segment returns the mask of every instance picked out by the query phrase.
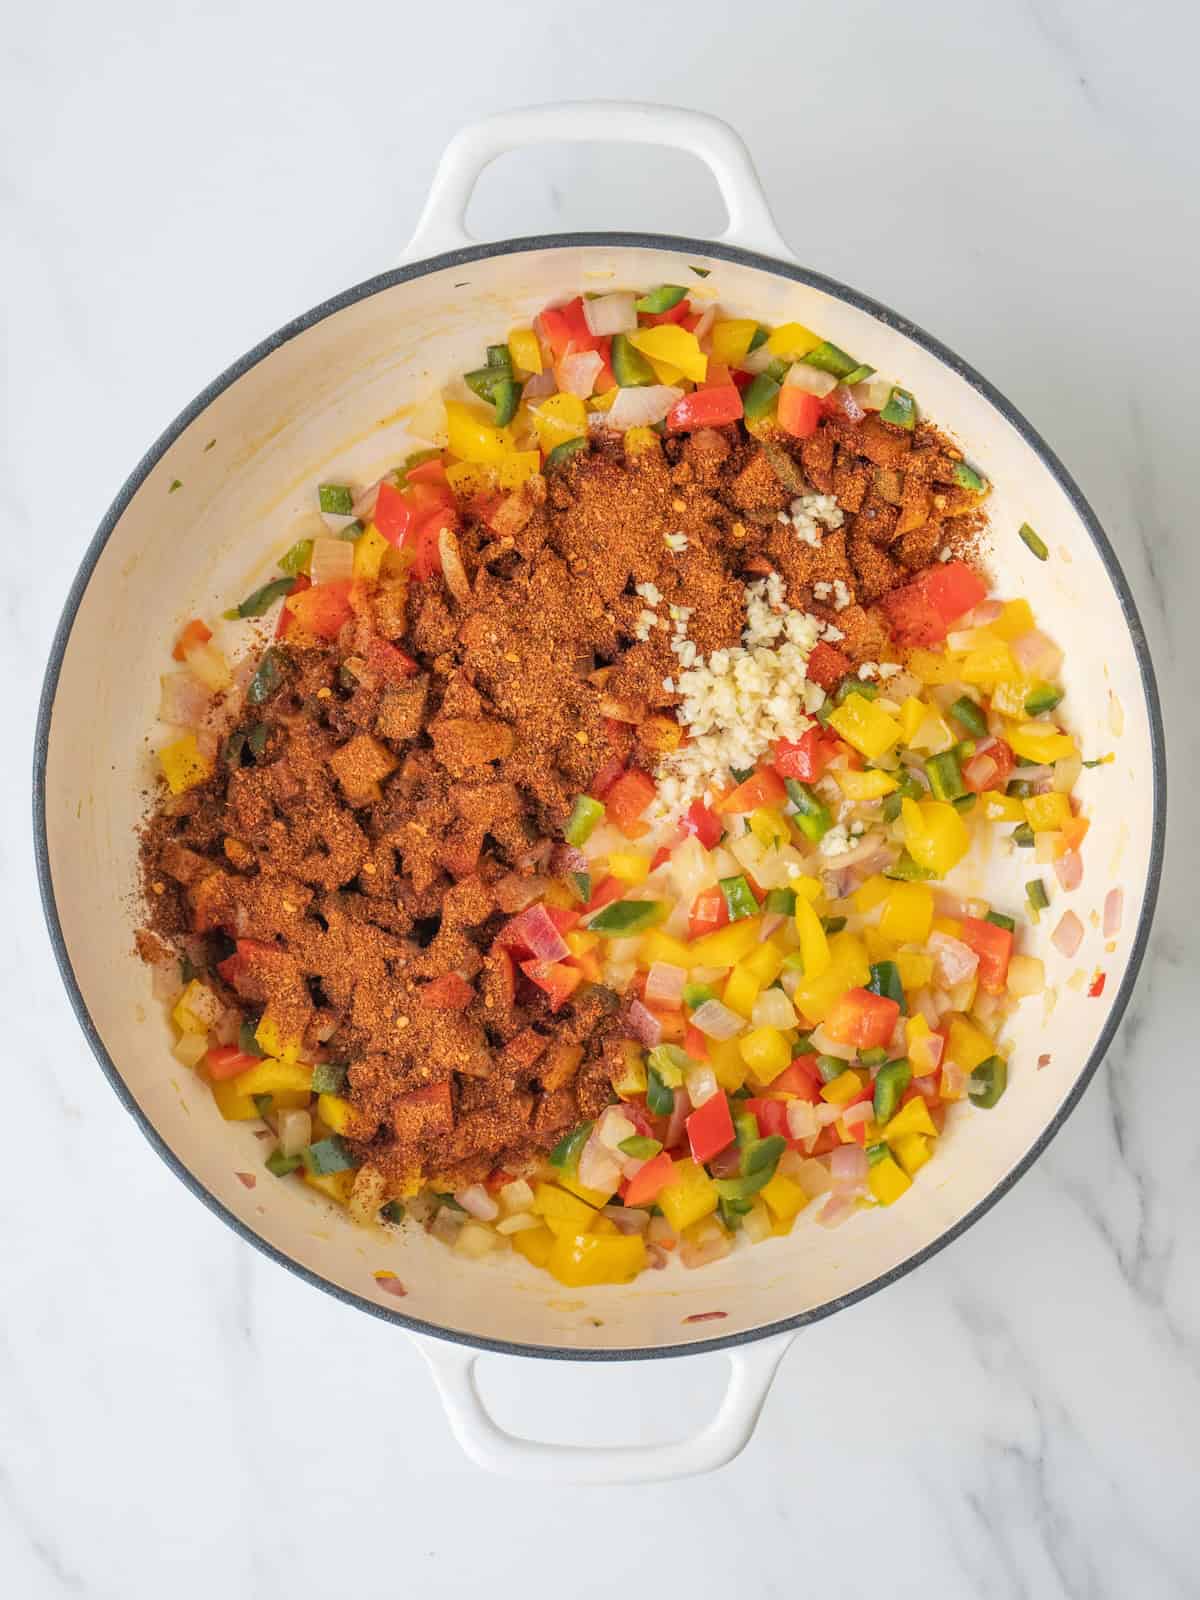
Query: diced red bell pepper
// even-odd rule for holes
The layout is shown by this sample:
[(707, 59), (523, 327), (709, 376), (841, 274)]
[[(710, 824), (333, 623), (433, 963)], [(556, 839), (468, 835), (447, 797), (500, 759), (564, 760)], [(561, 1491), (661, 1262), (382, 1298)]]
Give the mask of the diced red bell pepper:
[(210, 641), (213, 636), (211, 631), (201, 619), (193, 618), (186, 623), (175, 642), (172, 652), (173, 659), (181, 662), (185, 660), (187, 651)]
[(539, 315), (537, 320), (542, 337), (550, 349), (555, 364), (567, 353), (571, 338), (570, 326), (563, 308), (547, 307)]
[(646, 1162), (626, 1185), (623, 1200), (627, 1207), (644, 1207), (653, 1204), (662, 1190), (674, 1181), (674, 1164), (670, 1155), (664, 1150)]
[(521, 1069), (528, 1069), (546, 1051), (547, 1039), (532, 1028), (526, 1028), (505, 1045), (503, 1052), (506, 1061)]
[(728, 925), (729, 915), (727, 903), (719, 885), (714, 885), (699, 892), (692, 905), (689, 921), (689, 939), (693, 940)]
[(705, 388), (726, 388), (733, 382), (733, 376), (727, 365), (710, 360), (708, 361), (705, 379), (698, 387)]
[(439, 507), (416, 529), (413, 538), (415, 554), (412, 570), (413, 578), (423, 582), (442, 571), (439, 537), (443, 529), (456, 529), (458, 522), (457, 513), (451, 508)]
[(952, 560), (929, 568), (920, 579), (929, 600), (947, 627), (971, 610), (986, 597), (987, 587), (983, 579), (962, 561)]
[(1010, 746), (1004, 740), (996, 739), (983, 751), (978, 753), (964, 764), (962, 771), (964, 784), (969, 792), (977, 793), (1004, 789), (1011, 777), (1015, 768), (1015, 756)]
[(396, 646), (385, 640), (373, 638), (367, 650), (367, 666), (376, 677), (386, 683), (399, 683), (419, 673), (418, 663)]
[(771, 1082), (772, 1091), (790, 1093), (810, 1103), (816, 1103), (820, 1097), (821, 1078), (816, 1066), (817, 1056), (813, 1053), (794, 1057), (790, 1065)]
[(415, 519), (418, 523), (439, 509), (453, 509), (455, 505), (453, 492), (447, 483), (425, 481), (411, 484), (404, 492), (413, 509)]
[(604, 798), (608, 818), (628, 837), (636, 838), (647, 830), (640, 820), (657, 793), (653, 779), (646, 773), (638, 769), (630, 769), (612, 784)]
[(704, 427), (716, 427), (739, 420), (743, 414), (742, 396), (735, 384), (731, 383), (727, 386), (700, 389), (684, 396), (671, 407), (666, 418), (668, 432), (690, 431)]
[(444, 458), (437, 456), (406, 470), (404, 475), (406, 484), (411, 485), (420, 483), (435, 484), (449, 487)]
[(661, 313), (642, 312), (638, 314), (639, 324), (644, 327), (680, 324), (691, 314), (691, 305), (686, 295), (676, 305)]
[(460, 1011), (470, 1004), (476, 996), (472, 986), (456, 973), (449, 973), (435, 979), (420, 990), (420, 998), (423, 1004), (434, 1009)]
[(614, 784), (625, 770), (624, 759), (619, 755), (614, 754), (607, 759), (595, 775), (587, 791), (595, 798), (603, 801)]
[(501, 1006), (508, 1013), (516, 1003), (516, 980), (514, 963), (508, 951), (495, 942), (485, 959), (485, 966), (495, 972)]
[(814, 782), (821, 777), (836, 751), (836, 741), (823, 736), (817, 727), (805, 732), (798, 741), (779, 740), (774, 747), (773, 760), (775, 771), (783, 778), (793, 778), (808, 783)]
[(204, 1067), (209, 1078), (215, 1081), (222, 1081), (238, 1076), (257, 1064), (260, 1058), (254, 1055), (242, 1052), (236, 1045), (225, 1045), (209, 1048), (204, 1059)]
[(617, 386), (611, 363), (611, 337), (603, 336), (595, 340), (596, 353), (601, 354), (602, 364), (593, 382), (593, 393), (599, 395), (604, 394)]
[(944, 620), (934, 606), (921, 583), (913, 582), (893, 590), (881, 597), (880, 604), (888, 623), (892, 638), (899, 645), (906, 648), (931, 648), (944, 641), (947, 630)]
[(582, 914), (568, 908), (552, 905), (545, 905), (545, 911), (561, 935), (573, 929), (579, 922)]
[(655, 871), (661, 866), (670, 860), (673, 851), (669, 845), (664, 844), (657, 848), (652, 859), (650, 868), (651, 872)]
[(627, 757), (633, 743), (633, 729), (630, 724), (611, 718), (602, 718), (606, 738), (611, 748), (622, 757)]
[(706, 1036), (689, 1022), (685, 1030), (684, 1049), (688, 1056), (697, 1061), (707, 1061), (709, 1057), (709, 1042)]
[(839, 1147), (842, 1142), (835, 1125), (831, 1124), (820, 1130), (810, 1152), (813, 1156), (817, 1156), (831, 1153)]
[(1087, 990), (1088, 997), (1093, 998), (1100, 997), (1103, 993), (1106, 982), (1106, 973), (1102, 971), (1097, 971), (1094, 976)]
[(963, 917), (961, 938), (978, 956), (977, 976), (980, 986), (987, 994), (1004, 993), (1014, 940), (1013, 932), (983, 919)]
[(419, 1111), (421, 1129), (449, 1133), (453, 1127), (453, 1090), (449, 1080), (439, 1083), (426, 1085), (401, 1095), (394, 1103), (396, 1120), (403, 1118), (406, 1111)]
[(596, 336), (592, 334), (587, 324), (582, 296), (577, 296), (561, 309), (567, 326), (568, 334), (571, 344), (575, 350), (580, 351), (590, 349)]
[(850, 658), (843, 652), (822, 640), (815, 645), (806, 664), (805, 675), (828, 692), (832, 691), (852, 669)]
[(705, 801), (698, 799), (691, 804), (682, 824), (687, 833), (694, 835), (705, 849), (711, 850), (719, 843), (725, 829), (721, 820)]
[(759, 769), (747, 779), (717, 801), (716, 809), (719, 813), (730, 814), (746, 813), (762, 807), (778, 807), (786, 802), (787, 792), (782, 780), (772, 768), (764, 767)]
[(386, 479), (379, 485), (374, 513), (372, 520), (382, 537), (394, 547), (400, 548), (413, 527), (415, 514), (412, 503), (395, 485)]
[(777, 404), (777, 418), (780, 426), (794, 437), (803, 439), (812, 436), (817, 430), (822, 412), (821, 402), (818, 397), (796, 387), (785, 385), (780, 391)]
[(760, 1137), (779, 1135), (790, 1140), (790, 1134), (787, 1121), (787, 1101), (762, 1098), (748, 1098), (743, 1103), (745, 1109), (753, 1113), (758, 1125)]
[(852, 988), (835, 1001), (824, 1023), (824, 1029), (831, 1039), (863, 1049), (879, 1048), (887, 1044), (893, 1033), (900, 1009), (897, 1002), (885, 996), (879, 996), (863, 988)]
[(682, 1045), (686, 1035), (686, 1026), (681, 1011), (667, 1009), (648, 1004), (647, 1009), (660, 1025), (661, 1033), (661, 1042), (678, 1044)]
[(724, 1092), (718, 1091), (687, 1117), (685, 1124), (693, 1159), (703, 1165), (733, 1142), (735, 1133), (727, 1097)]
[(585, 908), (584, 915), (589, 915), (601, 909), (605, 906), (623, 897), (626, 891), (626, 885), (614, 876), (608, 876), (593, 888), (592, 896)]
[(754, 381), (755, 374), (740, 369), (736, 369), (731, 373), (732, 381), (741, 393)]
[(520, 963), (521, 970), (531, 981), (549, 995), (551, 1012), (557, 1012), (566, 1002), (584, 980), (584, 973), (578, 968), (559, 962), (528, 960)]
[(309, 590), (312, 586), (311, 581), (307, 574), (298, 574), (294, 581), (288, 597), (281, 609), (278, 620), (275, 635), (276, 639), (285, 637), (295, 621), (295, 617), (289, 605), (291, 597)]
[(569, 950), (551, 914), (550, 908), (539, 902), (525, 908), (502, 927), (496, 937), (495, 943), (504, 948), (524, 952), (545, 962), (559, 962), (569, 954)]
[(334, 639), (353, 614), (350, 598), (351, 580), (339, 580), (316, 585), (300, 592), (294, 589), (288, 598), (288, 608), (298, 627), (321, 638)]

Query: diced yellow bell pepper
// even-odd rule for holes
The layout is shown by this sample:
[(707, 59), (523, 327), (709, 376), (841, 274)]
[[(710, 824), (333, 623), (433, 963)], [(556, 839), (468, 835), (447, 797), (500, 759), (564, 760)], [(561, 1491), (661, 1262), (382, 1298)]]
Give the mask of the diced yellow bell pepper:
[(701, 351), (699, 342), (694, 334), (676, 324), (663, 324), (634, 331), (628, 335), (630, 343), (651, 361), (666, 362), (680, 370), (684, 376), (697, 383), (703, 382), (707, 373), (708, 358)]
[(890, 885), (879, 923), (880, 932), (899, 943), (923, 943), (928, 937), (933, 917), (934, 899), (932, 890), (924, 883), (895, 882)]
[(538, 450), (523, 451), (514, 450), (502, 457), (496, 468), (500, 485), (504, 490), (514, 490), (541, 471), (541, 456)]
[(958, 681), (960, 677), (959, 661), (948, 655), (915, 648), (909, 655), (906, 664), (907, 670), (925, 685), (943, 685)]
[(821, 1097), (828, 1103), (836, 1105), (845, 1105), (856, 1099), (865, 1085), (865, 1075), (848, 1067), (831, 1081), (823, 1085), (820, 1091)]
[(919, 1169), (928, 1162), (932, 1154), (932, 1144), (929, 1138), (918, 1133), (910, 1133), (895, 1140), (891, 1147), (893, 1155), (910, 1179), (914, 1177)]
[(312, 1067), (294, 1060), (279, 1059), (267, 1057), (231, 1081), (235, 1082), (240, 1093), (248, 1095), (288, 1092), (312, 1094)]
[(898, 787), (896, 779), (889, 773), (880, 769), (857, 770), (853, 769), (839, 769), (832, 774), (845, 796), (853, 801), (863, 801), (878, 798), (892, 792)]
[(539, 342), (536, 333), (530, 328), (511, 330), (508, 340), (508, 347), (511, 364), (516, 370), (533, 375), (542, 374), (543, 364)]
[(626, 1040), (619, 1043), (620, 1065), (619, 1073), (612, 1079), (613, 1089), (621, 1099), (628, 1099), (644, 1093), (648, 1086), (643, 1053), (640, 1047), (631, 1041)]
[(1026, 820), (1035, 833), (1059, 830), (1072, 821), (1073, 815), (1069, 797), (1066, 793), (1051, 792), (1026, 798), (1023, 803)]
[(902, 742), (910, 746), (917, 730), (921, 725), (929, 709), (925, 703), (916, 697), (910, 695), (901, 703), (900, 718)]
[(982, 797), (982, 814), (985, 820), (991, 822), (1011, 822), (1019, 824), (1025, 820), (1024, 803), (1019, 798), (994, 791), (988, 791)]
[(690, 966), (730, 967), (757, 947), (761, 938), (761, 917), (751, 917), (738, 920), (724, 928), (702, 936), (688, 945)]
[(1021, 635), (1030, 631), (1034, 626), (1034, 618), (1028, 602), (1022, 598), (1005, 603), (1000, 616), (987, 626), (993, 634), (1006, 642), (1010, 642)]
[(991, 690), (990, 697), (991, 709), (998, 714), (1012, 718), (1023, 718), (1026, 714), (1024, 708), (1027, 700), (1035, 685), (1034, 680), (1020, 677), (1010, 681), (998, 684)]
[(943, 916), (934, 916), (931, 921), (931, 931), (935, 931), (954, 939), (961, 940), (963, 932), (963, 925), (960, 919)]
[(269, 1003), (255, 1029), (255, 1041), (266, 1056), (293, 1062), (298, 1058), (301, 1040), (297, 1038), (288, 1038), (284, 1036)]
[(775, 981), (783, 967), (785, 952), (775, 940), (770, 939), (763, 942), (748, 956), (743, 959), (740, 965), (758, 979), (762, 987), (768, 987)]
[(916, 801), (905, 798), (901, 806), (907, 850), (918, 865), (942, 878), (967, 854), (970, 843), (970, 831), (960, 815), (950, 803), (938, 801)]
[(378, 578), (381, 564), (390, 547), (372, 521), (354, 544), (353, 565), (353, 578), (362, 582), (373, 582)]
[(902, 949), (896, 952), (894, 959), (897, 965), (902, 986), (906, 992), (911, 992), (929, 985), (932, 981), (934, 964), (932, 956), (924, 953)]
[(748, 819), (750, 831), (763, 845), (769, 848), (791, 843), (792, 837), (791, 831), (782, 813), (770, 807), (760, 807), (751, 812)]
[(854, 892), (852, 897), (856, 911), (863, 915), (869, 913), (886, 900), (892, 889), (892, 882), (877, 872), (864, 881)]
[(454, 463), (446, 469), (447, 481), (458, 496), (466, 498), (495, 489), (498, 482), (497, 469), (493, 466), (464, 461)]
[(590, 412), (605, 413), (611, 409), (620, 391), (618, 387), (613, 387), (601, 394), (592, 396), (587, 403)]
[(964, 1016), (956, 1015), (949, 1020), (946, 1053), (946, 1058), (956, 1064), (964, 1073), (969, 1074), (982, 1062), (997, 1053), (994, 1042), (980, 1027)]
[(593, 1208), (593, 1214), (611, 1199), (611, 1192), (596, 1190), (581, 1183), (576, 1175), (560, 1171), (556, 1180), (559, 1186), (572, 1196)]
[(790, 322), (779, 326), (770, 333), (765, 345), (772, 355), (794, 363), (822, 343), (821, 337), (803, 325), (796, 322)]
[(854, 934), (844, 931), (828, 937), (830, 963), (826, 970), (812, 979), (806, 974), (792, 996), (794, 1007), (813, 1024), (823, 1021), (834, 1003), (847, 989), (866, 985), (870, 980), (870, 968), (863, 942)]
[(818, 979), (828, 972), (832, 960), (828, 939), (820, 919), (811, 903), (805, 899), (797, 898), (794, 915), (803, 967), (803, 974), (806, 982)]
[(657, 383), (666, 386), (678, 386), (684, 381), (684, 375), (682, 369), (669, 362), (657, 357), (647, 357), (653, 370)]
[(829, 725), (857, 750), (870, 759), (877, 759), (898, 742), (901, 735), (900, 724), (874, 701), (869, 700), (857, 693), (851, 693), (843, 703), (830, 714)]
[(172, 1020), (180, 1031), (186, 1033), (205, 1033), (213, 1024), (223, 1007), (212, 990), (200, 980), (192, 979), (185, 987), (172, 1010)]
[(611, 1218), (603, 1215), (598, 1215), (589, 1231), (592, 1235), (609, 1236), (621, 1233)]
[(750, 1071), (761, 1084), (769, 1083), (788, 1067), (791, 1059), (791, 1049), (786, 1035), (777, 1027), (761, 1026), (740, 1037), (738, 1043), (743, 1060)]
[(211, 1087), (213, 1098), (224, 1120), (254, 1120), (260, 1117), (261, 1113), (251, 1097), (240, 1090), (237, 1078), (213, 1082)]
[(642, 1271), (646, 1263), (645, 1241), (639, 1234), (606, 1236), (584, 1233), (576, 1235), (561, 1235), (556, 1238), (545, 1267), (559, 1283), (571, 1288), (628, 1283)]
[(213, 769), (213, 761), (201, 751), (194, 733), (189, 732), (161, 748), (158, 753), (161, 770), (172, 794), (180, 794), (201, 783), (210, 775)]
[(753, 319), (722, 319), (714, 322), (711, 331), (712, 359), (719, 364), (731, 367), (737, 367), (746, 355), (758, 326)]
[(955, 738), (945, 718), (933, 707), (928, 707), (921, 722), (908, 741), (913, 750), (924, 753), (939, 753), (951, 747), (955, 742)]
[(809, 1195), (797, 1181), (777, 1172), (759, 1193), (769, 1209), (775, 1221), (791, 1222), (808, 1203)]
[(607, 870), (610, 875), (627, 884), (636, 885), (645, 881), (649, 874), (650, 866), (650, 858), (642, 853), (627, 851), (610, 853), (607, 863)]
[(739, 962), (732, 969), (726, 982), (722, 998), (723, 1003), (727, 1008), (748, 1019), (752, 1013), (754, 1005), (763, 987), (763, 983), (753, 972), (749, 971), (744, 963)]
[(510, 1236), (513, 1248), (535, 1267), (545, 1269), (549, 1261), (555, 1241), (555, 1235), (543, 1225), (536, 1228), (527, 1228)]
[(1009, 725), (1006, 734), (1007, 741), (1015, 754), (1037, 764), (1051, 764), (1060, 759), (1066, 759), (1078, 754), (1074, 738), (1048, 723), (1027, 723), (1019, 725)]
[(806, 900), (819, 910), (819, 903), (823, 901), (824, 891), (821, 883), (818, 878), (808, 875), (788, 880), (790, 885), (798, 900)]
[(352, 1168), (328, 1174), (319, 1174), (303, 1171), (302, 1176), (305, 1182), (322, 1193), (339, 1205), (346, 1206), (349, 1202), (354, 1185), (356, 1174)]
[(1005, 682), (1010, 682), (1020, 677), (1020, 672), (1007, 644), (985, 629), (977, 629), (971, 649), (967, 651), (961, 667), (961, 680), (968, 684), (990, 688)]
[(905, 1020), (906, 1051), (915, 1076), (925, 1076), (935, 1070), (935, 1055), (931, 1042), (935, 1036), (926, 1019), (919, 1013), (914, 1013)]
[[(462, 402), (446, 400), (445, 405), (449, 451), (462, 461), (485, 464), (498, 465), (504, 456), (516, 447), (510, 427), (498, 428), (489, 423), (481, 411)], [(583, 410), (582, 401), (578, 401), (579, 409)], [(554, 398), (577, 398), (555, 396)]]
[(937, 1138), (937, 1129), (932, 1120), (924, 1096), (917, 1094), (907, 1101), (885, 1126), (884, 1138), (889, 1144), (909, 1134), (919, 1134), (933, 1138)]
[(355, 1110), (351, 1102), (343, 1097), (332, 1093), (326, 1092), (319, 1094), (317, 1101), (317, 1114), (332, 1132), (340, 1135), (348, 1133), (355, 1116)]
[(747, 1075), (746, 1066), (742, 1059), (737, 1038), (726, 1040), (710, 1040), (708, 1048), (709, 1062), (720, 1086), (728, 1093), (735, 1093), (744, 1083)]
[(719, 1192), (702, 1167), (689, 1157), (674, 1162), (672, 1182), (660, 1191), (657, 1202), (674, 1231), (679, 1234), (687, 1227), (716, 1210)]
[(862, 935), (870, 962), (892, 961), (896, 960), (897, 950), (896, 943), (883, 935), (877, 927), (865, 927)]
[(876, 1199), (882, 1205), (890, 1205), (902, 1196), (911, 1186), (911, 1179), (889, 1154), (871, 1165), (868, 1171), (868, 1186)]
[(542, 450), (547, 454), (560, 444), (585, 435), (587, 430), (587, 412), (583, 399), (570, 393), (558, 393), (538, 402), (531, 408), (538, 440)]
[[(535, 1214), (542, 1216), (548, 1228), (557, 1236), (571, 1236), (588, 1230), (596, 1217), (596, 1208), (556, 1184), (538, 1182), (535, 1187), (532, 1209)], [(604, 1196), (599, 1203), (604, 1204), (608, 1197)]]
[(652, 929), (643, 936), (638, 948), (637, 959), (640, 964), (647, 966), (660, 962), (687, 968), (693, 963), (692, 948), (683, 941), (665, 933), (660, 929)]
[(659, 437), (650, 427), (636, 426), (627, 430), (624, 436), (625, 455), (629, 458), (635, 458), (642, 455), (662, 453)]

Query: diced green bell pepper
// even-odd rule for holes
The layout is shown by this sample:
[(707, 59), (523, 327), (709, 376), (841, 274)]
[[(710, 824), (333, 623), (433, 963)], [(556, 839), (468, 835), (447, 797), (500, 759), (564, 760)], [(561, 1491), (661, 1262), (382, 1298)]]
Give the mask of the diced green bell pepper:
[(994, 1055), (977, 1065), (969, 1078), (968, 1097), (974, 1105), (987, 1109), (994, 1107), (1003, 1095), (1007, 1086), (1007, 1064), (1002, 1056)]
[(898, 1004), (902, 1014), (906, 1013), (906, 1002), (898, 966), (893, 960), (885, 960), (871, 965), (870, 970), (871, 976), (867, 988), (871, 992), (894, 1001)]
[(795, 820), (797, 825), (808, 839), (814, 843), (819, 842), (833, 825), (832, 813), (817, 796), (810, 786), (797, 779), (787, 778), (785, 783), (789, 797), (796, 809)]
[(590, 1120), (577, 1127), (561, 1139), (550, 1152), (548, 1159), (552, 1165), (572, 1177), (576, 1172), (580, 1153), (590, 1134), (594, 1125)]
[(915, 428), (916, 414), (916, 403), (911, 393), (899, 387), (894, 387), (880, 415), (880, 419), (911, 431)]
[(767, 894), (764, 909), (769, 914), (776, 914), (790, 917), (794, 914), (796, 901), (795, 891), (786, 887), (777, 887), (769, 890)]
[(619, 387), (632, 387), (649, 385), (656, 381), (654, 370), (647, 359), (630, 342), (626, 334), (615, 334), (612, 340), (610, 359), (614, 376)]
[(1045, 683), (1037, 683), (1025, 700), (1024, 707), (1026, 714), (1032, 718), (1055, 709), (1063, 698), (1063, 691), (1056, 686)]
[(687, 294), (686, 288), (672, 284), (662, 284), (635, 300), (635, 309), (640, 313), (651, 315), (659, 315), (674, 308)]
[(964, 695), (955, 701), (949, 708), (951, 714), (969, 733), (977, 738), (982, 738), (987, 735), (988, 729), (986, 718), (980, 706), (968, 696)]
[(730, 922), (757, 915), (759, 911), (758, 903), (744, 875), (740, 874), (718, 880), (724, 898)]
[(781, 388), (780, 383), (765, 373), (755, 376), (743, 393), (743, 405), (744, 415), (747, 421), (753, 421), (770, 413), (775, 407)]
[(546, 459), (545, 472), (561, 470), (579, 453), (586, 452), (589, 447), (589, 441), (584, 435), (561, 442), (552, 449)]
[(803, 363), (842, 380), (854, 372), (858, 363), (837, 346), (828, 341), (823, 341), (801, 358)]
[(621, 900), (610, 903), (595, 914), (588, 924), (588, 930), (604, 937), (625, 937), (649, 929), (666, 919), (670, 909), (668, 903), (652, 900)]
[[(349, 486), (340, 484), (321, 484), (318, 490), (320, 512), (324, 514), (349, 516), (353, 514), (354, 494)], [(300, 570), (299, 568), (293, 569), (285, 568), (285, 570)]]
[(967, 793), (958, 758), (954, 750), (930, 756), (924, 764), (934, 798), (943, 801), (953, 801)]
[(577, 848), (582, 846), (605, 816), (605, 807), (600, 801), (587, 794), (580, 794), (575, 800), (572, 812), (564, 831), (564, 836), (566, 843)]
[(352, 1169), (355, 1165), (342, 1139), (335, 1134), (310, 1145), (301, 1153), (301, 1158), (307, 1170), (315, 1176), (326, 1175)]
[(880, 1066), (875, 1078), (873, 1106), (875, 1121), (885, 1125), (895, 1114), (903, 1094), (912, 1080), (911, 1064), (905, 1057)]

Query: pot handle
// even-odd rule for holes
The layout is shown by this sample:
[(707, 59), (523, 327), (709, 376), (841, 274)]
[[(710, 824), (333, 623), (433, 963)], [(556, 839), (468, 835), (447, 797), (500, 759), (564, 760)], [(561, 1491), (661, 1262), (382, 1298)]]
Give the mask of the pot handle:
[(432, 1372), (451, 1428), (466, 1455), (479, 1467), (512, 1478), (588, 1485), (641, 1483), (675, 1479), (711, 1472), (735, 1458), (750, 1440), (778, 1366), (795, 1335), (791, 1332), (726, 1349), (731, 1369), (728, 1385), (716, 1414), (701, 1430), (682, 1440), (658, 1445), (591, 1447), (540, 1442), (506, 1433), (484, 1408), (475, 1379), (475, 1368), (481, 1352), (471, 1347), (413, 1335)]
[(743, 139), (730, 125), (715, 116), (687, 109), (647, 103), (597, 100), (558, 103), (514, 109), (464, 127), (450, 140), (437, 167), (426, 204), (401, 261), (407, 263), (476, 244), (464, 225), (467, 205), (480, 174), (496, 157), (512, 149), (535, 143), (588, 141), (657, 144), (688, 151), (706, 164), (713, 175), (729, 215), (729, 226), (719, 240), (789, 261), (795, 259), (778, 232), (763, 188)]

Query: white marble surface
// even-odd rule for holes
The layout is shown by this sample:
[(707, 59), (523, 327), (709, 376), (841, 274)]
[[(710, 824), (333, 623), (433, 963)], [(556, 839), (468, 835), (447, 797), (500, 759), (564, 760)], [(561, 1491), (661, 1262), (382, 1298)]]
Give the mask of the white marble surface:
[[(44, 1), (9, 17), (0, 46), (0, 266), (7, 374), (0, 512), (6, 534), (0, 660), (19, 735), (4, 774), (0, 854), (11, 930), (0, 957), (7, 1026), (0, 1272), (0, 1591), (16, 1600), (461, 1595), (473, 1581), (502, 1597), (549, 1585), (568, 1593), (797, 1594), (1141, 1600), (1200, 1595), (1194, 1536), (1200, 1504), (1200, 1296), (1195, 1019), (1197, 849), (1188, 804), (1197, 762), (1194, 487), (1198, 378), (1196, 12), (1158, 0), (1140, 8), (1099, 0), (874, 4), (657, 7), (615, 0), (602, 7), (256, 4)], [(412, 225), (437, 152), (459, 122), (509, 104), (595, 93), (693, 103), (736, 120), (757, 157), (784, 232), (807, 261), (905, 310), (989, 374), (1051, 440), (1084, 486), (1122, 557), (1153, 640), (1171, 738), (1175, 808), (1169, 866), (1150, 960), (1112, 1055), (1046, 1159), (967, 1237), (888, 1293), (803, 1333), (786, 1359), (754, 1442), (721, 1476), (636, 1491), (520, 1487), (478, 1475), (451, 1441), (423, 1366), (404, 1338), (293, 1281), (208, 1217), (149, 1151), (89, 1057), (58, 985), (36, 901), (29, 840), (27, 754), (43, 660), (69, 579), (107, 502), (151, 438), (213, 374), (286, 317), (389, 263)], [(721, 222), (712, 184), (686, 158), (586, 150), (511, 157), (484, 185), (474, 211), (482, 235), (620, 224), (703, 234)], [(670, 1438), (714, 1403), (722, 1358), (599, 1370), (488, 1360), (485, 1385), (502, 1420), (549, 1438)]]

